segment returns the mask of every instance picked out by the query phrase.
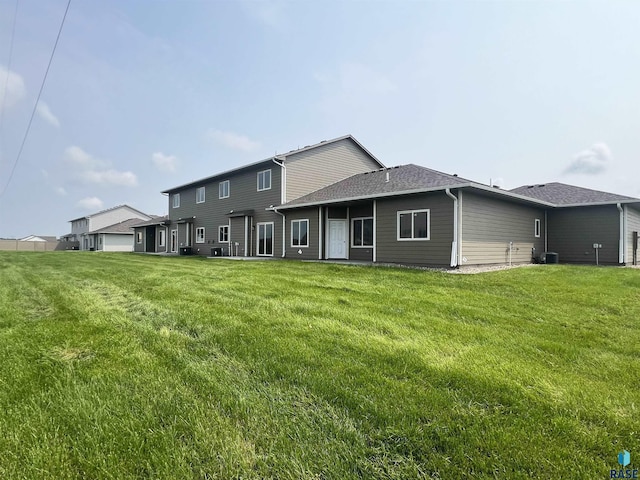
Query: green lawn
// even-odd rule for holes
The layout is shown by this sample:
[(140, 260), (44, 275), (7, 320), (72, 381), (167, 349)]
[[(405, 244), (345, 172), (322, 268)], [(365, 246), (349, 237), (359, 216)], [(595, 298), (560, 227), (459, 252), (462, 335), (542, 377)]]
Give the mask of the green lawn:
[(0, 252), (0, 479), (161, 478), (478, 478), (608, 478), (619, 450), (631, 451), (632, 464), (640, 453), (640, 270), (590, 267), (546, 266), (472, 275), (286, 261), (252, 262), (73, 252), (33, 253)]

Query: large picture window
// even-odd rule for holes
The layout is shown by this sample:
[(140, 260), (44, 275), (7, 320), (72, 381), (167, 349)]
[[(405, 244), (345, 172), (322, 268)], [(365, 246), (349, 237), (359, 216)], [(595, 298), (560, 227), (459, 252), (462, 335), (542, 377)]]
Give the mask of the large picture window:
[(430, 209), (423, 209), (419, 210), (397, 211), (397, 240), (401, 241), (414, 240), (429, 240), (430, 236)]
[(219, 183), (219, 197), (220, 199), (227, 198), (230, 196), (230, 183), (229, 179)]
[(373, 217), (368, 217), (366, 218), (356, 218), (352, 219), (352, 242), (351, 246), (355, 248), (364, 247), (373, 247)]
[(228, 243), (229, 239), (229, 226), (227, 225), (221, 225), (223, 226), (219, 226), (219, 230), (218, 241), (221, 243)]
[(291, 247), (308, 247), (308, 229), (309, 223), (308, 219), (302, 219), (298, 220), (291, 220)]
[(271, 189), (271, 168), (260, 172), (258, 172), (257, 181), (257, 191), (267, 190)]

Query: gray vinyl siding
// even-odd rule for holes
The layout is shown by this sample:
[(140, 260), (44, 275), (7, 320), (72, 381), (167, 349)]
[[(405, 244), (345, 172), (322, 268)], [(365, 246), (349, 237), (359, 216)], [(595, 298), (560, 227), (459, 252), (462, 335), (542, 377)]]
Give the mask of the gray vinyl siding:
[[(169, 252), (170, 233), (166, 226), (156, 226), (156, 243), (155, 247), (157, 252)], [(160, 238), (159, 237), (159, 232), (164, 230), (165, 234), (165, 243), (162, 247), (159, 242)]]
[(593, 247), (594, 242), (603, 245), (599, 252), (599, 264), (618, 264), (619, 234), (619, 213), (615, 205), (610, 206), (583, 207), (548, 210), (548, 250), (559, 254), (559, 262), (567, 263), (595, 264), (595, 253)]
[[(194, 253), (209, 256), (213, 247), (221, 247), (228, 253), (228, 244), (218, 242), (218, 227), (224, 225), (228, 225), (231, 211), (238, 212), (254, 210), (249, 219), (249, 228), (260, 222), (274, 222), (274, 256), (281, 256), (282, 248), (282, 224), (280, 215), (266, 209), (273, 205), (278, 206), (281, 200), (281, 168), (274, 164), (260, 164), (253, 169), (241, 171), (227, 177), (220, 177), (203, 184), (195, 184), (169, 194), (168, 201), (170, 225), (169, 230), (178, 228), (179, 246), (183, 246), (185, 239), (185, 224), (176, 224), (177, 220), (193, 217), (193, 238), (192, 245)], [(239, 242), (239, 253), (244, 251), (244, 216), (233, 217), (232, 234), (231, 242)], [(271, 168), (271, 190), (257, 191), (257, 173)], [(230, 181), (229, 198), (219, 199), (219, 183), (226, 180)], [(195, 230), (199, 227), (205, 227), (205, 243), (195, 244)], [(196, 189), (205, 186), (205, 203), (196, 203)], [(172, 209), (172, 198), (174, 193), (180, 193), (180, 206)], [(255, 237), (252, 236), (248, 250), (255, 256)], [(170, 231), (166, 240), (170, 243)], [(250, 236), (255, 232), (249, 231)]]
[[(145, 251), (145, 231), (146, 227), (137, 227), (139, 228), (134, 228), (133, 247), (134, 245), (133, 251), (139, 253), (144, 253)], [(142, 243), (137, 243), (136, 239), (139, 232), (143, 232), (142, 233), (143, 240)]]
[(340, 141), (321, 146), (287, 157), (285, 161), (286, 169), (286, 202), (290, 201), (346, 178), (355, 174), (371, 171), (381, 168), (375, 160), (354, 142), (348, 138)]
[[(634, 247), (633, 242), (633, 232), (640, 232), (640, 210), (635, 209), (627, 206), (627, 240), (626, 238), (627, 251), (625, 261), (626, 264), (629, 265), (633, 264), (633, 251)], [(636, 256), (640, 257), (640, 251), (638, 251)], [(640, 258), (637, 258), (637, 262), (640, 263)]]
[[(314, 208), (310, 208), (287, 212), (286, 217), (286, 257), (291, 259), (310, 260), (318, 260), (319, 239), (318, 208)], [(309, 219), (308, 247), (291, 247), (292, 230), (291, 225), (293, 220), (299, 220), (302, 219)], [(297, 253), (300, 249), (303, 253)]]
[[(511, 252), (511, 263), (530, 263), (532, 259), (532, 248), (536, 248), (536, 253), (544, 252), (544, 242), (545, 228), (544, 221), (545, 215), (543, 209), (538, 208), (471, 193), (465, 191), (462, 196), (462, 250), (459, 266), (490, 264), (503, 264), (508, 263)], [(535, 237), (535, 219), (540, 219), (540, 238)], [(510, 253), (510, 242), (513, 242)]]
[[(382, 262), (436, 266), (449, 266), (453, 236), (453, 201), (442, 192), (428, 194), (420, 194), (389, 199), (378, 199), (377, 204), (376, 227), (376, 262)], [(430, 240), (418, 241), (397, 241), (397, 212), (407, 210), (418, 210), (421, 209), (430, 209)]]

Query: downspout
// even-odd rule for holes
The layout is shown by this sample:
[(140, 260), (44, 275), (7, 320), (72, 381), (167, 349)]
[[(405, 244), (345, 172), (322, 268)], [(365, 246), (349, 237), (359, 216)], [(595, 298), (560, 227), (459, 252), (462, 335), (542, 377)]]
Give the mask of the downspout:
[(277, 214), (281, 216), (282, 216), (282, 258), (285, 258), (286, 250), (286, 218), (285, 214), (278, 211), (276, 207), (273, 207), (272, 210)]
[(547, 210), (545, 210), (544, 223), (544, 230), (545, 228), (544, 235), (544, 252), (548, 252), (548, 226), (547, 228), (548, 223), (548, 219)]
[(617, 203), (617, 208), (619, 212), (619, 257), (618, 264), (625, 264), (625, 242), (624, 219), (624, 210), (621, 205), (621, 203)]
[(277, 157), (273, 157), (272, 160), (276, 165), (280, 166), (282, 170), (281, 175), (281, 204), (282, 204), (286, 203), (287, 199), (286, 198), (286, 167), (283, 160), (280, 162), (277, 161)]
[(458, 198), (452, 194), (449, 188), (446, 188), (445, 191), (446, 195), (450, 197), (454, 203), (453, 230), (453, 239), (451, 251), (451, 258), (450, 267), (457, 267), (458, 265), (457, 257), (458, 247)]

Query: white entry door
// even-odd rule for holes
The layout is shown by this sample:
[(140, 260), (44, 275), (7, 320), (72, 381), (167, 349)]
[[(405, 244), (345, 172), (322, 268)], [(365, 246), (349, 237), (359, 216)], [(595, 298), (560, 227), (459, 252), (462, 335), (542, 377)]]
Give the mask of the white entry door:
[(335, 259), (347, 259), (347, 220), (330, 220), (328, 221), (329, 231), (329, 243), (328, 241), (329, 251), (328, 258)]

